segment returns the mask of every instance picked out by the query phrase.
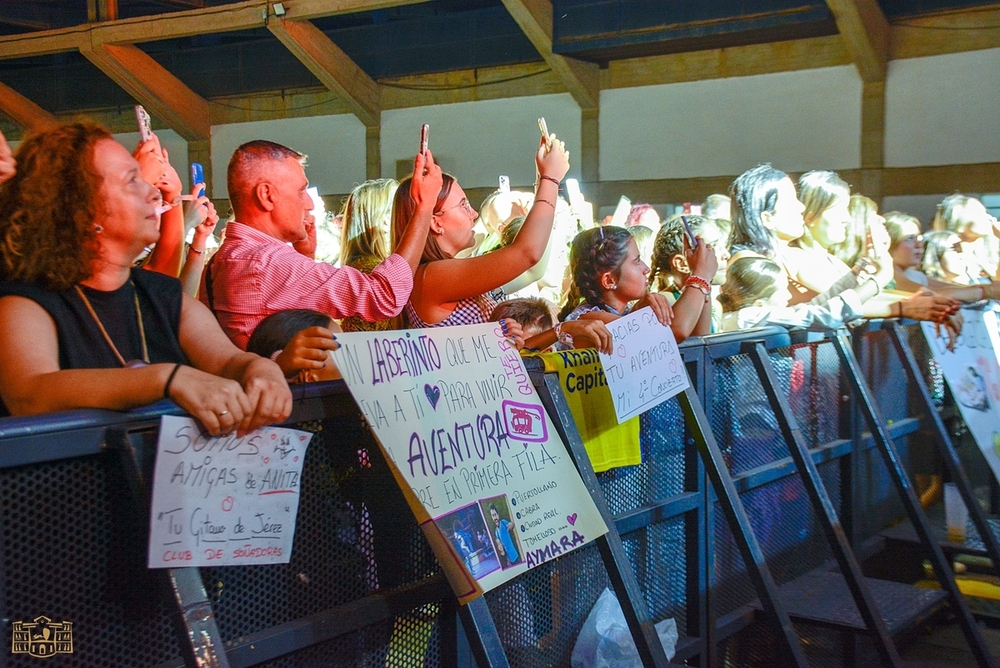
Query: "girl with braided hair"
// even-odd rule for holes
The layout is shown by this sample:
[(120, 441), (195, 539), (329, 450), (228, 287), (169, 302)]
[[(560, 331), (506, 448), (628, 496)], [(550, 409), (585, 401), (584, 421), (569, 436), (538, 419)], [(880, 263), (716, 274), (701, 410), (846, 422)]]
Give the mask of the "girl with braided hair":
[(606, 323), (611, 322), (635, 309), (650, 306), (661, 323), (669, 327), (674, 320), (674, 314), (666, 298), (658, 293), (649, 293), (646, 280), (650, 268), (642, 261), (636, 241), (627, 229), (614, 226), (603, 226), (580, 232), (574, 240), (570, 252), (570, 269), (573, 281), (559, 319), (568, 322), (580, 319), (595, 319)]

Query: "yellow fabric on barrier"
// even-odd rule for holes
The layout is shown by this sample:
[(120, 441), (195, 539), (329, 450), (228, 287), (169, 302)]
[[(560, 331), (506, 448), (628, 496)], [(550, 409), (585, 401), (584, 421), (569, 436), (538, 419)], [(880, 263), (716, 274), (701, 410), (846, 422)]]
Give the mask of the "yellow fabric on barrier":
[(583, 349), (541, 354), (546, 370), (558, 373), (563, 394), (567, 401), (595, 471), (600, 472), (617, 467), (641, 464), (641, 454), (639, 437), (640, 425), (638, 416), (619, 425), (598, 352), (594, 349)]

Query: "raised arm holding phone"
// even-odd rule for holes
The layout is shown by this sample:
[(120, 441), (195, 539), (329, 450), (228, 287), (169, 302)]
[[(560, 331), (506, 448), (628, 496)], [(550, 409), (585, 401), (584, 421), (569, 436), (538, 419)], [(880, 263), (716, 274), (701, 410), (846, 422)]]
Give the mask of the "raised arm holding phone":
[[(485, 255), (459, 259), (454, 256), (474, 243), (473, 225), (478, 215), (454, 177), (445, 174), (434, 204), (429, 234), (422, 248), (414, 279), (414, 290), (404, 312), (410, 327), (433, 327), (486, 322), (496, 302), (490, 293), (536, 264), (543, 255), (552, 227), (559, 185), (569, 168), (569, 158), (564, 144), (553, 135), (541, 138), (535, 156), (539, 184), (533, 204), (520, 231), (511, 245)], [(408, 224), (416, 205), (412, 197), (414, 179), (407, 178), (402, 181), (396, 193), (392, 234), (397, 253), (408, 247)]]

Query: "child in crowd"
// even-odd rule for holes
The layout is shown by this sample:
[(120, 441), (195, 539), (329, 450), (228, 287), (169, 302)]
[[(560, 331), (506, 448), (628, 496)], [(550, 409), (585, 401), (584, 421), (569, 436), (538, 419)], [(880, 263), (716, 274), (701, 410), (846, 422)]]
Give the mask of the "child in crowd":
[(710, 311), (702, 316), (710, 297), (710, 280), (714, 273), (715, 259), (714, 254), (707, 244), (700, 244), (700, 256), (696, 266), (709, 276), (692, 275), (685, 283), (692, 287), (688, 296), (678, 300), (676, 313), (664, 295), (649, 292), (646, 278), (650, 270), (640, 257), (637, 244), (627, 228), (605, 226), (581, 232), (574, 240), (570, 254), (570, 265), (573, 282), (559, 318), (565, 321), (580, 319), (598, 319), (608, 323), (636, 309), (650, 306), (661, 323), (671, 328), (678, 343), (693, 333), (708, 334), (710, 329)]
[[(720, 264), (718, 250), (705, 240), (706, 232), (720, 232), (712, 221), (700, 215), (673, 216), (663, 224), (656, 236), (652, 254), (651, 272), (649, 276), (649, 284), (652, 289), (664, 294), (675, 308), (675, 316), (694, 318), (697, 314), (697, 319), (688, 335), (702, 335), (718, 330), (722, 313), (714, 301), (708, 302), (708, 309), (696, 290), (686, 290), (687, 287), (699, 285), (696, 279), (689, 280), (692, 275), (705, 279), (711, 284), (714, 276), (718, 273)], [(684, 223), (686, 223), (699, 240), (699, 247), (691, 248)], [(676, 305), (682, 298), (690, 300), (690, 306), (682, 306), (683, 313), (678, 312)], [(688, 298), (683, 297), (685, 290), (689, 294)], [(709, 318), (708, 323), (702, 322), (703, 318)]]
[(853, 289), (845, 290), (821, 306), (807, 303), (789, 306), (791, 295), (788, 276), (782, 267), (771, 259), (749, 256), (733, 261), (729, 268), (726, 283), (722, 286), (719, 299), (723, 309), (722, 331), (731, 331), (771, 325), (806, 328), (813, 330), (831, 330), (844, 326), (847, 322), (862, 317), (862, 303)]
[(517, 298), (501, 302), (491, 314), (490, 320), (500, 322), (506, 335), (514, 332), (523, 333), (524, 339), (514, 338), (516, 342), (524, 341), (521, 349), (528, 352), (545, 352), (560, 340), (575, 341), (576, 347), (581, 348), (593, 347), (610, 355), (611, 349), (611, 335), (602, 321), (589, 319), (564, 323), (558, 323), (555, 318), (555, 306), (546, 300), (539, 298)]
[(578, 233), (570, 250), (570, 269), (573, 281), (559, 316), (561, 321), (571, 321), (584, 317), (611, 322), (635, 309), (651, 306), (661, 324), (669, 326), (673, 319), (673, 312), (667, 300), (661, 295), (648, 292), (646, 281), (649, 268), (641, 259), (636, 241), (625, 227), (603, 226)]
[(277, 363), (290, 383), (301, 383), (341, 379), (341, 375), (330, 353), (340, 347), (333, 332), (340, 332), (341, 328), (327, 315), (320, 312), (306, 309), (290, 309), (275, 313), (262, 320), (248, 340), (247, 351), (271, 359)]
[(493, 311), (490, 317), (490, 321), (495, 322), (512, 320), (519, 323), (525, 340), (553, 328), (554, 322), (552, 305), (540, 297), (511, 299), (501, 302)]

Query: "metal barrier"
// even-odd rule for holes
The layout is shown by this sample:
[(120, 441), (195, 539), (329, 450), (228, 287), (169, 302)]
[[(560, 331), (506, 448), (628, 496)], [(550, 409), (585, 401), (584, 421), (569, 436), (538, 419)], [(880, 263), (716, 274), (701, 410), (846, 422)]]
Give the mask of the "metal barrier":
[[(790, 600), (796, 587), (830, 586), (825, 576), (878, 549), (878, 533), (908, 513), (892, 493), (893, 474), (880, 455), (881, 440), (892, 440), (902, 460), (909, 456), (913, 439), (934, 427), (919, 386), (899, 362), (892, 331), (876, 328), (853, 337), (859, 366), (888, 422), (883, 430), (867, 427), (836, 338), (792, 338), (781, 328), (705, 337), (681, 345), (693, 389), (641, 416), (642, 464), (593, 474), (555, 379), (529, 359), (531, 377), (614, 531), (602, 540), (548, 562), (459, 609), (352, 399), (339, 382), (296, 387), (291, 425), (317, 433), (306, 459), (292, 561), (288, 565), (151, 571), (144, 568), (149, 508), (134, 482), (149, 474), (158, 416), (178, 410), (167, 403), (128, 413), (90, 411), (0, 421), (0, 477), (3, 586), (0, 595), (6, 624), (43, 615), (73, 624), (73, 653), (60, 665), (103, 666), (568, 666), (576, 635), (604, 587), (616, 591), (646, 665), (666, 665), (651, 623), (673, 616), (681, 636), (674, 662), (705, 666), (890, 664), (896, 661), (884, 640), (939, 607), (945, 595), (888, 592), (897, 614), (887, 615), (881, 632), (864, 609), (866, 594), (879, 604), (887, 594), (848, 582), (842, 601), (860, 601), (860, 627), (817, 622)], [(35, 665), (37, 659), (11, 653), (5, 666)], [(916, 367), (924, 371), (927, 357), (914, 346)]]

